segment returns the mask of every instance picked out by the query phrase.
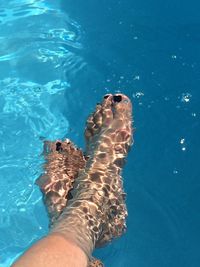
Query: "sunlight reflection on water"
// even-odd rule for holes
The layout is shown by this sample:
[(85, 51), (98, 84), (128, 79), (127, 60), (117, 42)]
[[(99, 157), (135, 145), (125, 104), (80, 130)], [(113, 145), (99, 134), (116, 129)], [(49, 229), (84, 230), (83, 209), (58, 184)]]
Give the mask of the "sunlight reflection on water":
[(47, 220), (39, 191), (34, 185), (34, 181), (40, 174), (43, 160), (41, 156), (42, 148), (42, 140), (46, 138), (53, 139), (64, 137), (68, 130), (68, 121), (63, 112), (63, 105), (54, 105), (55, 102), (62, 103), (65, 91), (70, 88), (63, 66), (68, 66), (68, 72), (74, 72), (86, 63), (75, 53), (82, 49), (79, 25), (75, 22), (69, 19), (59, 6), (59, 2), (53, 4), (49, 1), (31, 1), (1, 1), (0, 6), (0, 88), (0, 122), (2, 126), (0, 132), (0, 176), (5, 178), (0, 180), (1, 189), (0, 196), (0, 234), (1, 238), (0, 245), (0, 266), (8, 267), (16, 256), (47, 231)]

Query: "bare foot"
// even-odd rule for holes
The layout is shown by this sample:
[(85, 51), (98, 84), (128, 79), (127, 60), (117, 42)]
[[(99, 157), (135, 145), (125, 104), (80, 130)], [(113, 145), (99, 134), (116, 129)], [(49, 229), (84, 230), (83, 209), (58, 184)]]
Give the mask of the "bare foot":
[(123, 188), (122, 180), (120, 175), (122, 166), (124, 165), (126, 155), (132, 143), (132, 106), (130, 100), (125, 95), (119, 94), (117, 95), (105, 95), (102, 104), (98, 104), (94, 113), (88, 118), (85, 132), (86, 144), (86, 155), (91, 158), (92, 168), (90, 171), (90, 180), (96, 183), (98, 190), (102, 190), (107, 197), (108, 205), (107, 221), (109, 222), (98, 239), (96, 246), (101, 246), (112, 240), (112, 238), (121, 236), (126, 229), (126, 224), (125, 219), (127, 215), (127, 211), (125, 203), (125, 195)]
[(44, 152), (43, 152), (45, 159), (44, 169), (44, 173), (36, 180), (36, 183), (40, 188), (43, 194), (43, 198), (45, 205), (47, 209), (50, 220), (50, 227), (61, 213), (66, 206), (68, 200), (72, 198), (70, 191), (72, 189), (74, 181), (78, 175), (79, 170), (85, 168), (85, 159), (81, 150), (76, 147), (69, 139), (62, 141), (58, 140), (55, 142), (46, 141), (44, 144)]
[[(62, 141), (58, 140), (55, 142), (46, 141), (44, 144), (44, 152), (43, 152), (45, 159), (44, 170), (44, 174), (39, 177), (36, 181), (36, 183), (40, 188), (43, 194), (43, 199), (45, 206), (47, 210), (50, 221), (50, 228), (56, 220), (60, 215), (67, 204), (68, 200), (72, 198), (70, 191), (73, 187), (73, 181), (77, 178), (79, 170), (84, 169), (86, 160), (81, 150), (76, 147), (69, 139)], [(88, 267), (104, 267), (101, 261), (95, 258), (91, 258)]]
[(84, 169), (75, 180), (72, 192), (73, 198), (69, 201), (67, 206), (52, 228), (52, 233), (60, 234), (71, 240), (81, 247), (89, 257), (94, 246), (100, 246), (111, 240), (114, 237), (121, 235), (125, 228), (125, 218), (127, 215), (126, 207), (124, 201), (125, 193), (124, 195), (122, 180), (120, 175), (124, 160), (132, 143), (132, 109), (130, 101), (126, 96), (119, 94), (117, 95), (107, 95), (101, 105), (98, 105), (95, 112), (88, 120), (87, 126), (85, 134), (87, 143), (87, 154), (89, 158)]

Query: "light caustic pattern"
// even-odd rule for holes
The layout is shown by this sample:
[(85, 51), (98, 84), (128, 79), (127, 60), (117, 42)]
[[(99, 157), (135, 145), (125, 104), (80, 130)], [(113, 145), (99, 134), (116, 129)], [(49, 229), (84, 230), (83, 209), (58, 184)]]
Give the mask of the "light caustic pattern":
[[(58, 0), (53, 6), (51, 1), (20, 0), (16, 1), (1, 1), (0, 6), (0, 119), (1, 126), (0, 131), (0, 225), (0, 266), (9, 266), (15, 257), (20, 253), (34, 240), (44, 234), (47, 218), (41, 219), (39, 212), (43, 212), (40, 192), (34, 184), (34, 180), (38, 177), (41, 172), (42, 157), (40, 157), (42, 149), (42, 139), (53, 139), (67, 135), (68, 122), (63, 113), (63, 98), (65, 91), (70, 89), (70, 85), (66, 73), (75, 72), (85, 64), (78, 54), (82, 47), (80, 29), (79, 25), (68, 18), (66, 14), (60, 10)], [(53, 105), (56, 101), (60, 105)]]

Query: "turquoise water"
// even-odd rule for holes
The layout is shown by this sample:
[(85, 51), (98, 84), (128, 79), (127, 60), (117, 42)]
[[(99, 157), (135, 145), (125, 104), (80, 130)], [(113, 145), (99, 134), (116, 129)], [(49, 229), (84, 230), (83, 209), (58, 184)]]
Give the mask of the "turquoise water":
[(123, 92), (130, 97), (134, 105), (135, 141), (124, 172), (124, 181), (127, 194), (127, 201), (129, 213), (128, 222), (128, 231), (125, 235), (108, 246), (95, 252), (96, 256), (101, 258), (106, 266), (113, 267), (185, 267), (198, 267), (200, 260), (200, 200), (199, 191), (200, 187), (198, 166), (200, 157), (199, 142), (200, 125), (199, 121), (200, 111), (199, 75), (200, 63), (200, 30), (199, 3), (195, 1), (165, 1), (153, 0), (149, 2), (139, 0), (107, 1), (88, 0), (84, 1), (78, 0), (53, 1), (47, 0), (1, 0), (0, 5), (0, 188), (0, 267), (9, 267), (16, 257), (48, 231), (48, 219), (42, 201), (40, 192), (34, 184), (35, 179), (42, 173), (42, 143), (45, 138), (51, 140), (67, 137), (83, 147), (83, 132), (85, 119), (105, 93)]

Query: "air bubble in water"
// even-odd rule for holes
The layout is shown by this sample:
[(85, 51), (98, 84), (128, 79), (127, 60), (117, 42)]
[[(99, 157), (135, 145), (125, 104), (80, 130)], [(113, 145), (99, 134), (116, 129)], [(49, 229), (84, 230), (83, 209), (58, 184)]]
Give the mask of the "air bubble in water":
[(190, 102), (190, 101), (192, 97), (193, 96), (189, 93), (183, 93), (181, 96), (181, 102), (187, 103)]

